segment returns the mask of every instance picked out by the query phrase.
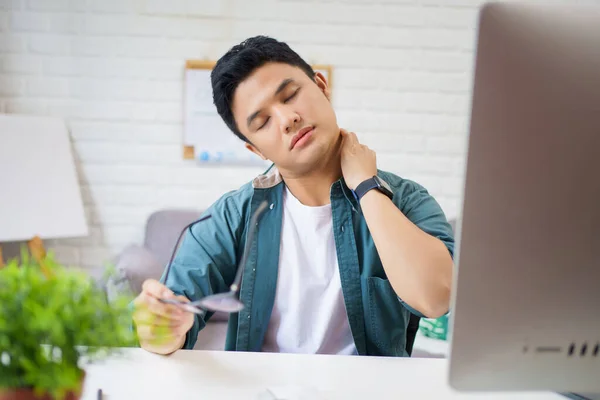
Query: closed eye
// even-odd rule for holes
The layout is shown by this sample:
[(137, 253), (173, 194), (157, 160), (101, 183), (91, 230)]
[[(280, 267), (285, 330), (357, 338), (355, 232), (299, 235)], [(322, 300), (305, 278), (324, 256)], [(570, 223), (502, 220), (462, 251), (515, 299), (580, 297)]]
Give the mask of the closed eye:
[[(300, 90), (300, 88), (297, 88), (292, 94), (286, 98), (285, 98), (283, 102), (286, 103), (292, 100), (297, 95)], [(257, 128), (257, 131), (262, 129), (267, 125), (270, 120), (270, 117), (267, 117), (262, 125)]]
[(266, 118), (265, 122), (259, 127), (256, 129), (259, 130), (265, 127), (269, 121), (270, 119), (270, 117), (269, 117), (267, 118)]
[(299, 87), (298, 89), (297, 89), (288, 97), (284, 100), (284, 103), (286, 103), (293, 99), (298, 93), (300, 89)]

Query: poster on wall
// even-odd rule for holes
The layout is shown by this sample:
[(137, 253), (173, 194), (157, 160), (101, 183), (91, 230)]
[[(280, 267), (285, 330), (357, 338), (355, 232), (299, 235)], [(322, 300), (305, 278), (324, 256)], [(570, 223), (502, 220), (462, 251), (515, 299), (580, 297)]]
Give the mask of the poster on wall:
[[(230, 164), (262, 166), (267, 166), (271, 164), (246, 149), (243, 142), (231, 132), (218, 114), (212, 100), (212, 90), (210, 78), (210, 74), (215, 64), (214, 61), (187, 60), (184, 73), (183, 155), (185, 159), (195, 160), (201, 164)], [(325, 65), (314, 65), (313, 69), (322, 73), (331, 84), (332, 72), (331, 66)]]

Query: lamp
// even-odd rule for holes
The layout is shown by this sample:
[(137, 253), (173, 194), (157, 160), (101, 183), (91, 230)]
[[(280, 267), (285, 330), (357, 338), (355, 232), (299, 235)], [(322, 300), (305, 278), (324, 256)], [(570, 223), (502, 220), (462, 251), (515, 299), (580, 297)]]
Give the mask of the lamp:
[[(69, 133), (63, 120), (57, 118), (0, 114), (0, 242), (17, 241), (26, 240), (34, 257), (43, 256), (45, 252), (42, 241), (44, 239), (86, 236), (88, 232), (80, 189), (78, 183), (74, 160), (69, 139)], [(0, 247), (0, 266), (3, 266), (2, 251)]]

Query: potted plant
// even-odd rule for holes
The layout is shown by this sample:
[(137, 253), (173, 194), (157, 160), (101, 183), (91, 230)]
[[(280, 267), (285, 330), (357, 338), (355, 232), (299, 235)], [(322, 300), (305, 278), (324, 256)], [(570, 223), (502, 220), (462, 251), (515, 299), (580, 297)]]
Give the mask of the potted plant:
[(83, 364), (93, 362), (113, 352), (116, 348), (137, 345), (135, 333), (131, 328), (131, 315), (129, 305), (132, 296), (122, 295), (108, 302), (105, 291), (83, 272), (58, 264), (52, 254), (32, 258), (26, 251), (22, 251), (20, 260), (14, 259), (0, 270), (0, 400), (11, 399), (25, 400), (34, 399), (78, 399), (82, 391), (85, 375)]

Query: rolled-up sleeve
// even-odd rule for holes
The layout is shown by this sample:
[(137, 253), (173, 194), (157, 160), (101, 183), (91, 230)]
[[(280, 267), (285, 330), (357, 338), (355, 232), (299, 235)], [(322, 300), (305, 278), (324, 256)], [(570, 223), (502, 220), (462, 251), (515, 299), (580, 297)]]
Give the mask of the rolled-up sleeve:
[(399, 208), (406, 217), (423, 231), (437, 238), (442, 241), (450, 253), (454, 259), (454, 250), (455, 242), (452, 227), (448, 221), (446, 216), (436, 199), (422, 186), (410, 180), (404, 180), (399, 191), (394, 196), (394, 201)]
[[(424, 187), (415, 182), (408, 180), (404, 180), (396, 192), (395, 190), (393, 201), (402, 212), (409, 220), (423, 231), (438, 239), (445, 245), (451, 256), (454, 260), (455, 241), (452, 227), (448, 221), (446, 215), (437, 201)], [(420, 317), (425, 316), (400, 299), (401, 303), (412, 313)]]

